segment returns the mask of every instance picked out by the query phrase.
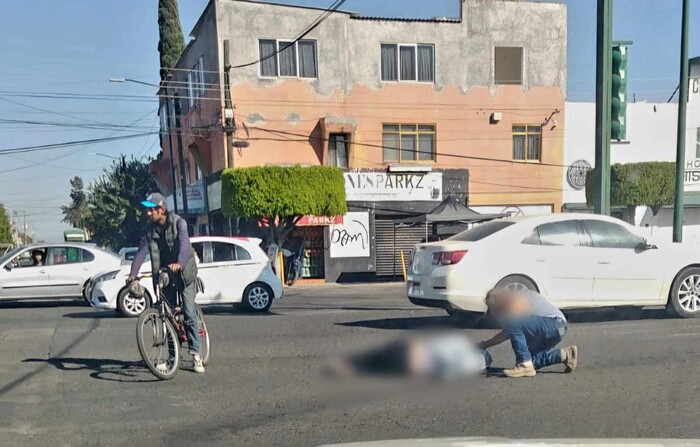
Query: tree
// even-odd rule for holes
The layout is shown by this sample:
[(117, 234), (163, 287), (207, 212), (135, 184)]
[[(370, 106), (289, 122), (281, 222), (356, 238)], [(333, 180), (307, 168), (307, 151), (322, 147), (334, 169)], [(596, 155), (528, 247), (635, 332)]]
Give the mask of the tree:
[(0, 202), (0, 244), (8, 244), (13, 242), (11, 224), (4, 206)]
[(62, 211), (64, 216), (62, 222), (70, 224), (73, 228), (85, 229), (85, 223), (88, 216), (88, 209), (87, 196), (84, 191), (84, 185), (81, 177), (77, 176), (70, 180), (71, 188), (70, 196), (71, 200), (71, 204), (67, 206), (61, 206)]
[(264, 167), (241, 168), (225, 170), (222, 174), (222, 208), (225, 215), (256, 219), (268, 228), (269, 241), (281, 247), (289, 233), (293, 230), (301, 217), (305, 215), (328, 216), (347, 214), (343, 171), (338, 168), (324, 166), (304, 167), (282, 167), (270, 166)]
[(158, 17), (159, 33), (160, 37), (158, 45), (158, 49), (160, 56), (160, 75), (161, 79), (165, 79), (168, 74), (176, 64), (185, 46), (184, 38), (182, 30), (179, 16), (177, 0), (159, 0), (158, 7)]
[[(629, 209), (628, 218), (630, 223), (634, 224), (634, 211), (637, 206), (647, 206), (651, 208), (655, 217), (662, 207), (673, 203), (674, 196), (675, 162), (642, 162), (627, 164), (616, 164), (611, 167), (611, 206), (625, 206)], [(592, 169), (587, 173), (586, 190), (587, 202), (593, 204), (593, 176), (596, 169)]]
[(133, 157), (129, 161), (123, 155), (120, 160), (113, 163), (109, 168), (105, 169), (105, 173), (89, 187), (87, 227), (93, 234), (93, 240), (99, 244), (116, 249), (127, 246), (133, 246), (137, 245), (147, 223), (147, 219), (140, 204), (148, 194), (157, 190), (155, 179), (149, 170), (148, 162), (144, 162)]

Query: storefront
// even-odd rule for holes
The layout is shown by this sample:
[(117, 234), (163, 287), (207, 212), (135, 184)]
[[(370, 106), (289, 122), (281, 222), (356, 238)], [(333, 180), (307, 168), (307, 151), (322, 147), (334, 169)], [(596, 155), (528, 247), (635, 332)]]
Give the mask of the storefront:
[(403, 275), (402, 254), (408, 258), (415, 244), (420, 243), (432, 234), (432, 227), (421, 224), (410, 226), (395, 226), (395, 220), (432, 211), (447, 195), (454, 195), (465, 203), (468, 192), (468, 170), (428, 170), (408, 172), (393, 172), (369, 170), (345, 172), (345, 186), (349, 212), (343, 219), (343, 223), (331, 225), (325, 229), (325, 278), (326, 282), (373, 280), (389, 280), (399, 278)]

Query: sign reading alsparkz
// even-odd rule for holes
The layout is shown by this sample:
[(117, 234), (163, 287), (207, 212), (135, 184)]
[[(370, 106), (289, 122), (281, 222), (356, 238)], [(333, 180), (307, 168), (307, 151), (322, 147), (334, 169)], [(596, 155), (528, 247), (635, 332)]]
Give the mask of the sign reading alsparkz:
[(345, 179), (346, 201), (439, 201), (443, 200), (442, 187), (442, 172), (416, 173), (359, 172), (345, 172)]

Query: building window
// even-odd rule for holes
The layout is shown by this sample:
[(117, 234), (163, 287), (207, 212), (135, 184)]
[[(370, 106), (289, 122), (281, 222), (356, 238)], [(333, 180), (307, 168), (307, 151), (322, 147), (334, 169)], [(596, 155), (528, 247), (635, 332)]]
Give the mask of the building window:
[(191, 179), (191, 175), (190, 164), (189, 160), (186, 159), (184, 164), (185, 166), (185, 180), (187, 185), (192, 184)]
[(495, 60), (494, 67), (494, 79), (496, 84), (513, 85), (522, 85), (523, 61), (523, 47), (495, 47), (494, 56)]
[(434, 44), (381, 44), (380, 52), (381, 64), (381, 81), (405, 81), (434, 82), (435, 72)]
[(259, 39), (260, 65), (260, 76), (265, 77), (284, 77), (317, 78), (318, 74), (317, 47), (316, 41), (312, 40), (301, 40), (297, 42), (291, 41), (267, 39)]
[(434, 125), (412, 124), (383, 124), (383, 159), (384, 163), (393, 162), (435, 161), (436, 134)]
[(512, 127), (513, 137), (513, 160), (522, 161), (536, 162), (540, 161), (542, 132), (542, 126), (538, 125), (515, 125)]
[(329, 140), (328, 159), (328, 165), (348, 169), (348, 152), (349, 134), (330, 134)]
[(205, 78), (204, 74), (203, 55), (199, 60), (196, 66), (197, 70), (196, 74), (198, 79), (197, 78), (198, 90), (199, 96), (203, 96), (206, 91), (204, 79)]
[(161, 133), (167, 133), (168, 131), (168, 122), (167, 109), (165, 103), (164, 103), (160, 105), (159, 111), (160, 125)]
[(188, 101), (188, 103), (189, 107), (193, 107), (195, 103), (194, 88), (194, 80), (193, 71), (189, 71), (187, 77)]

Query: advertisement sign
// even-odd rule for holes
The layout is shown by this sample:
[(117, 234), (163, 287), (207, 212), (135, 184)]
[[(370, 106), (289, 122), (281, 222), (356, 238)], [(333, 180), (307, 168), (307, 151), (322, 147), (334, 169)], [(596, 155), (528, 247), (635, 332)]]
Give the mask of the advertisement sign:
[(317, 216), (305, 215), (297, 222), (297, 226), (326, 226), (333, 225), (342, 224), (344, 220), (344, 216)]
[[(200, 183), (189, 185), (187, 187), (187, 195), (188, 209), (189, 213), (201, 213), (205, 212), (204, 186), (200, 181)], [(176, 192), (176, 197), (179, 211), (183, 209), (182, 195), (179, 189)]]
[(369, 212), (349, 212), (344, 216), (342, 224), (330, 225), (330, 258), (345, 258), (370, 257), (370, 245), (369, 216)]
[(346, 197), (346, 201), (443, 201), (442, 172), (414, 173), (392, 173), (380, 171), (376, 172), (344, 172)]

